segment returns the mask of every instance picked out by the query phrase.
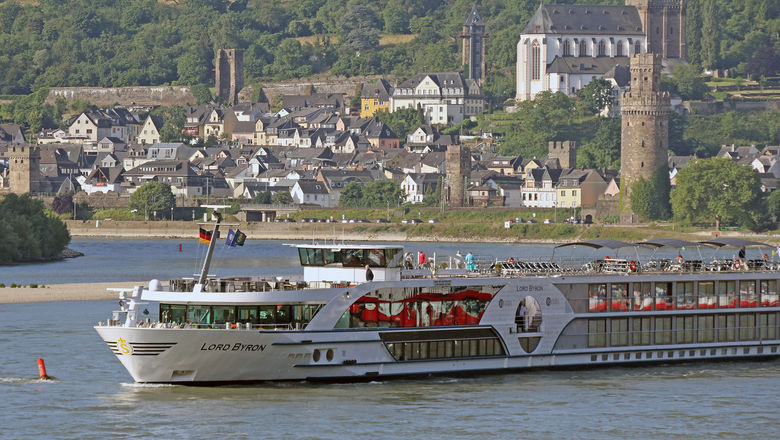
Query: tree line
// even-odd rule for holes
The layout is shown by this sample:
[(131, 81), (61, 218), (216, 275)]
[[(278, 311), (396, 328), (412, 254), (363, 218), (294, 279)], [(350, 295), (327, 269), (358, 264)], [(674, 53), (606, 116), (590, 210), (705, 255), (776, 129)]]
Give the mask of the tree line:
[(33, 198), (28, 194), (23, 195), (9, 194), (0, 200), (0, 234), (3, 238), (0, 242), (0, 264), (40, 261), (56, 258), (70, 241), (71, 238), (64, 223), (53, 213), (45, 209), (42, 201)]

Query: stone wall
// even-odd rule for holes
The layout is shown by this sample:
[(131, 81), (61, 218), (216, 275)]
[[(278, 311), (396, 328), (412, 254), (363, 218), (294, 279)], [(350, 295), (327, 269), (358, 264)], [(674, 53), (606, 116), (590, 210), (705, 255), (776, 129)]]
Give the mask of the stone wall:
[(108, 107), (117, 103), (123, 105), (160, 106), (167, 106), (175, 104), (186, 105), (196, 105), (196, 100), (188, 86), (134, 86), (130, 87), (101, 88), (97, 87), (51, 87), (46, 102), (54, 103), (57, 98), (61, 96), (71, 101), (78, 99), (85, 100), (94, 105), (101, 107)]
[[(322, 76), (303, 79), (269, 83), (262, 82), (263, 92), (272, 105), (276, 104), (277, 98), (282, 95), (291, 95), (306, 94), (313, 89), (313, 92), (321, 93), (344, 94), (348, 96), (355, 96), (356, 92), (361, 89), (363, 82), (373, 82), (382, 77), (389, 80), (392, 85), (394, 83), (388, 76), (359, 76), (353, 77), (331, 76)], [(252, 86), (246, 86), (239, 95), (239, 102), (249, 102), (252, 94)]]

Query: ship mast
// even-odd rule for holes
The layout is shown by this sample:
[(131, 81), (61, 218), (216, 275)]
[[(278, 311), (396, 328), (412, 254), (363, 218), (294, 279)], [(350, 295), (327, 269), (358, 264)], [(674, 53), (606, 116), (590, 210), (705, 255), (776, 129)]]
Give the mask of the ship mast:
[(206, 208), (210, 208), (214, 210), (213, 215), (215, 222), (213, 225), (213, 229), (206, 257), (199, 277), (198, 284), (203, 285), (206, 281), (212, 258), (213, 253), (218, 235), (218, 233), (222, 219), (222, 215), (219, 211), (219, 209), (225, 209), (231, 207), (227, 205), (202, 205)]

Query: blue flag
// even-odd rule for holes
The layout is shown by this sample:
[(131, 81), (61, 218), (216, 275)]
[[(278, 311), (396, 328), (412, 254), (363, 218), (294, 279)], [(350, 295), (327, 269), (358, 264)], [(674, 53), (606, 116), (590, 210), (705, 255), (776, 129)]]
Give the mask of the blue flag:
[(236, 245), (236, 234), (231, 228), (228, 232), (225, 244), (226, 246), (230, 246), (235, 247)]
[(247, 237), (246, 238), (246, 234), (237, 229), (235, 235), (234, 243), (233, 246), (237, 245), (239, 246), (243, 246)]

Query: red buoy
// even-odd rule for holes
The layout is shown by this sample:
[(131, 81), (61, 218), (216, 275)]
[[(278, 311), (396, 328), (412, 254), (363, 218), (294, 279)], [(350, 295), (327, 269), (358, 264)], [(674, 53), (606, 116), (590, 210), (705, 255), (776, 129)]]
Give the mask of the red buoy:
[(41, 380), (47, 380), (48, 378), (45, 365), (44, 360), (39, 358), (37, 361), (39, 374)]
[(182, 245), (180, 242), (179, 247), (179, 252), (182, 252)]

